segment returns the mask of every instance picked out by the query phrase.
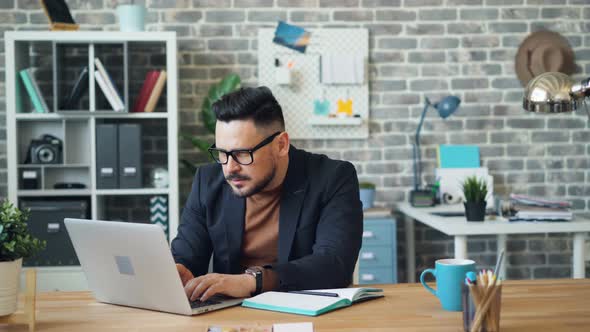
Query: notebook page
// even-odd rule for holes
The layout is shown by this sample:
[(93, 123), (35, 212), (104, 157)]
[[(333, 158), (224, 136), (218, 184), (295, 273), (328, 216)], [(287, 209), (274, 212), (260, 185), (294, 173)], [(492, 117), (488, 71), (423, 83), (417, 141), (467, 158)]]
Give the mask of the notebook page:
[(342, 288), (338, 289), (329, 289), (311, 290), (315, 292), (320, 292), (337, 293), (340, 298), (345, 298), (353, 302), (359, 299), (368, 297), (381, 296), (383, 290), (375, 288)]
[(246, 300), (249, 302), (271, 307), (279, 307), (287, 309), (293, 308), (308, 311), (318, 311), (334, 304), (342, 300), (342, 297), (332, 297), (311, 295), (279, 292), (272, 292), (266, 292)]

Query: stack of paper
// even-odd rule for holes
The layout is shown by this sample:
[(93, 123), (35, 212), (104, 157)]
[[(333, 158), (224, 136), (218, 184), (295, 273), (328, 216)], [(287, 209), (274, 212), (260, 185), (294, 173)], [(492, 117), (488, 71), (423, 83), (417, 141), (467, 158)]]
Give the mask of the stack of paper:
[(573, 219), (573, 215), (570, 210), (571, 206), (571, 202), (520, 195), (512, 194), (510, 196), (511, 208), (515, 215), (509, 219), (512, 221), (527, 220), (535, 221), (537, 220), (556, 221), (569, 221)]

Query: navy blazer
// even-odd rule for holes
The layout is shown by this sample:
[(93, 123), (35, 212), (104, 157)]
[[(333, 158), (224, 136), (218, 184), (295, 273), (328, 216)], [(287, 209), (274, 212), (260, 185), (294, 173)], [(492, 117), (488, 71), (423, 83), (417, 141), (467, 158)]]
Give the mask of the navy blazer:
[[(280, 199), (278, 253), (278, 261), (268, 266), (278, 273), (280, 290), (313, 289), (347, 287), (352, 281), (352, 276), (362, 241), (363, 219), (357, 175), (354, 166), (349, 162), (333, 160), (323, 155), (313, 154), (290, 146), (289, 164)], [(211, 164), (200, 167), (195, 176), (191, 191), (182, 214), (177, 236), (170, 245), (176, 262), (185, 265), (196, 277), (207, 273), (211, 255), (213, 252), (213, 271), (218, 273), (233, 274), (243, 273), (240, 265), (241, 249), (244, 229), (245, 199), (234, 195), (230, 186), (225, 179), (220, 164)]]

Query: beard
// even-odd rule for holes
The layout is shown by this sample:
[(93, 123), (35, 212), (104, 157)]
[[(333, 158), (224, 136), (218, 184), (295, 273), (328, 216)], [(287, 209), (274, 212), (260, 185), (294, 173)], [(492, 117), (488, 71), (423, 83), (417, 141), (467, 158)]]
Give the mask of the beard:
[(276, 174), (276, 165), (273, 163), (271, 170), (265, 177), (256, 183), (254, 185), (251, 189), (247, 190), (243, 188), (237, 188), (231, 185), (231, 180), (235, 179), (246, 180), (251, 180), (250, 177), (237, 174), (231, 174), (226, 177), (226, 179), (231, 188), (234, 195), (244, 198), (249, 197), (258, 193), (265, 189), (274, 178)]

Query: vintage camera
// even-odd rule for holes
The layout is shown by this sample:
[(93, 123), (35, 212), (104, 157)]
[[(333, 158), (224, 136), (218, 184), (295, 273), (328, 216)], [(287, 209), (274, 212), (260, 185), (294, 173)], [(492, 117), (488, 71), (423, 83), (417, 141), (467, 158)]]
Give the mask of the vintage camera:
[(63, 164), (63, 152), (62, 154), (63, 145), (61, 140), (53, 135), (46, 134), (39, 137), (41, 138), (31, 140), (27, 153), (25, 164)]

